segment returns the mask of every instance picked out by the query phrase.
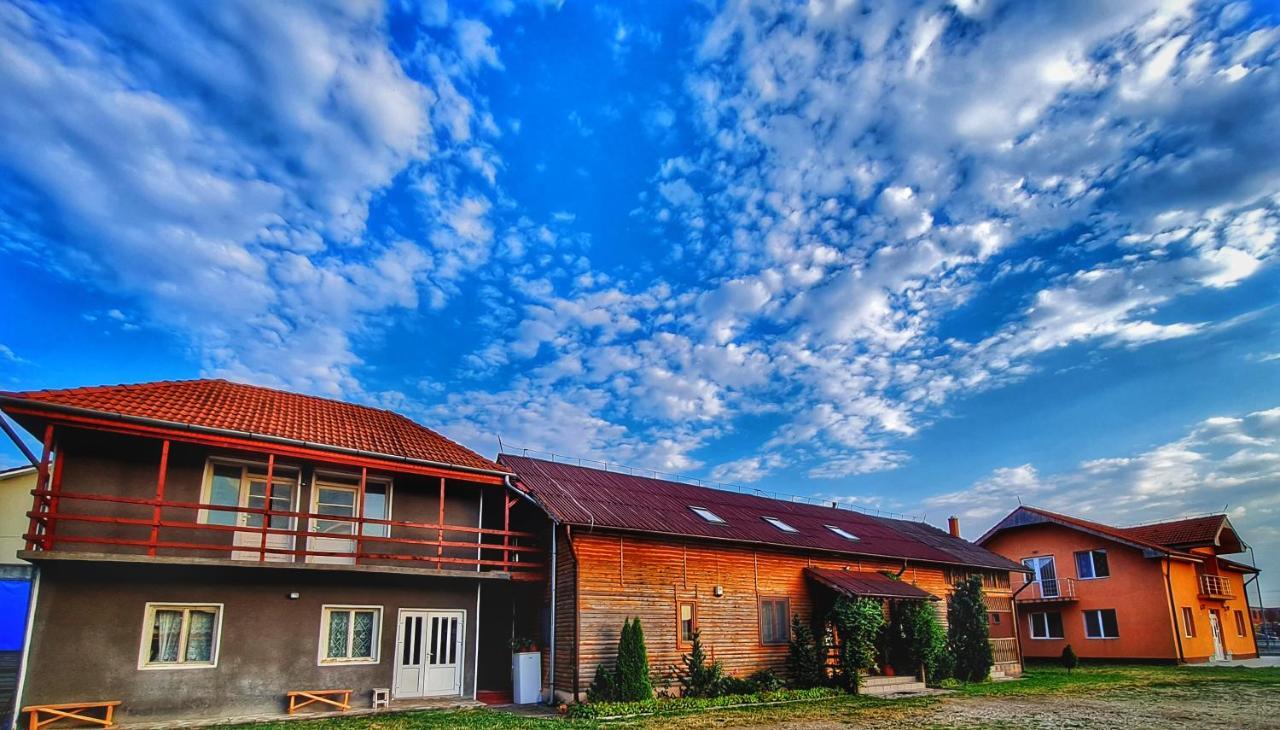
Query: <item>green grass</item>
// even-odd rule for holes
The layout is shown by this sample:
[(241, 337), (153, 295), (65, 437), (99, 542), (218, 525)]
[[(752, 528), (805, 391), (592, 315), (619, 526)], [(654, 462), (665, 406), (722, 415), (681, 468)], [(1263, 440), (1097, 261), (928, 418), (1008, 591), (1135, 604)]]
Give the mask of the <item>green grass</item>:
[[(884, 700), (846, 695), (805, 703), (712, 710), (703, 709), (618, 722), (528, 717), (494, 710), (430, 711), (233, 726), (238, 730), (429, 730), (435, 728), (467, 728), (503, 730), (571, 730), (600, 727), (621, 728), (719, 727), (736, 724), (803, 723), (856, 723), (862, 720), (885, 720), (941, 701), (936, 696), (899, 700)], [(1031, 665), (1021, 681), (964, 685), (949, 697), (958, 702), (1002, 696), (1065, 695), (1106, 691), (1122, 692), (1152, 688), (1210, 686), (1236, 684), (1280, 690), (1280, 668), (1250, 669), (1235, 667), (1182, 667), (1135, 665), (1085, 665), (1070, 673), (1059, 667)]]

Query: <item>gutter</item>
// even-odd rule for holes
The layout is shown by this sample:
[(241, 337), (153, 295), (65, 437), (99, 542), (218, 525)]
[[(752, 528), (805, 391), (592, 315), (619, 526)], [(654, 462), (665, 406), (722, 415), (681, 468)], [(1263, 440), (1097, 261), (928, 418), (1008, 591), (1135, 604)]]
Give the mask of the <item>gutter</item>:
[(549, 680), (548, 705), (555, 705), (555, 685), (556, 623), (558, 611), (557, 597), (557, 580), (558, 566), (556, 541), (559, 523), (553, 519), (552, 526), (550, 560), (551, 564), (550, 597), (551, 602), (549, 640), (549, 669), (548, 674)]
[(11, 404), (38, 411), (43, 410), (147, 426), (207, 435), (226, 436), (266, 443), (273, 443), (368, 458), (460, 472), (507, 478), (513, 476), (510, 472), (460, 465), (437, 461), (338, 446), (279, 436), (190, 424), (143, 417), (131, 416), (71, 406), (38, 402), (9, 395), (0, 395), (0, 404)]

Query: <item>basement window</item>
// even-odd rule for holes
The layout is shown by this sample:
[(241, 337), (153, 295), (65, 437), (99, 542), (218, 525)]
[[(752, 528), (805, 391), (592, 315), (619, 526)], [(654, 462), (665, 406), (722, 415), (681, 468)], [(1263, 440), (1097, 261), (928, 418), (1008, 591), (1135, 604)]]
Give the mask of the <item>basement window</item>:
[(846, 539), (856, 541), (860, 539), (858, 537), (840, 527), (832, 525), (825, 525), (825, 527), (835, 534)]
[(694, 506), (690, 506), (689, 509), (708, 522), (719, 524), (725, 524), (725, 520), (720, 517), (705, 507)]
[(798, 533), (797, 529), (780, 519), (775, 517), (762, 517), (762, 519), (779, 530), (790, 533)]

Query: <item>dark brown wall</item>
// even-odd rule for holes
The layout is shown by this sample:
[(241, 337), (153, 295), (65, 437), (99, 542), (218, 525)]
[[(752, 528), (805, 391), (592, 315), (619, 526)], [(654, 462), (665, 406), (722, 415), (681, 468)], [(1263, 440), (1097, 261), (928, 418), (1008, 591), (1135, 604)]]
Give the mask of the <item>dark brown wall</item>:
[[(286, 691), (301, 689), (350, 688), (355, 706), (368, 706), (370, 688), (392, 686), (397, 613), (402, 608), (466, 610), (464, 693), (470, 695), (475, 667), (476, 584), (475, 580), (282, 569), (46, 562), (42, 569), (24, 704), (121, 699), (120, 717), (127, 720), (230, 717), (283, 711)], [(196, 669), (138, 670), (138, 658), (146, 602), (224, 603), (218, 667)], [(323, 604), (381, 605), (383, 609), (380, 664), (348, 667), (317, 666), (321, 610)], [(509, 600), (509, 592), (488, 591), (488, 600)], [(483, 625), (480, 631), (510, 631), (503, 626)], [(301, 598), (292, 601), (287, 594), (297, 591)], [(493, 608), (491, 616), (504, 614), (502, 608)]]

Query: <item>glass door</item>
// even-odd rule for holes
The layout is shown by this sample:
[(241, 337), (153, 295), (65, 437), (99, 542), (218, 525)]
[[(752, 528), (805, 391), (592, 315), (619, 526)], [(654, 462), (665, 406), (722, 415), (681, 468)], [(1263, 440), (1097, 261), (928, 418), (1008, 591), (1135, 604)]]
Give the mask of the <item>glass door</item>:
[[(293, 517), (288, 514), (294, 510), (296, 479), (273, 476), (268, 496), (267, 477), (263, 474), (248, 473), (247, 469), (240, 487), (240, 506), (252, 510), (262, 510), (267, 508), (268, 498), (271, 512), (287, 514), (272, 514), (268, 527), (275, 530), (293, 530), (296, 523)], [(260, 556), (259, 548), (264, 544), (262, 530), (264, 515), (255, 513), (240, 512), (236, 521), (239, 526), (246, 529), (235, 532), (234, 545), (248, 549), (244, 551), (233, 551), (232, 559), (255, 560)], [(266, 548), (278, 550), (292, 550), (295, 544), (293, 535), (268, 533), (266, 537)], [(293, 562), (293, 556), (283, 552), (267, 552), (264, 560), (278, 562)]]
[(1029, 582), (1037, 582), (1040, 592), (1040, 598), (1057, 598), (1060, 594), (1053, 556), (1047, 556), (1023, 559), (1022, 564), (1032, 571)]
[[(356, 526), (352, 519), (326, 519), (322, 517), (313, 517), (311, 523), (310, 531), (324, 535), (309, 537), (309, 551), (344, 553), (348, 555), (308, 555), (307, 562), (334, 564), (355, 564), (356, 542), (353, 538)], [(312, 513), (325, 516), (355, 518), (357, 514), (358, 489), (340, 485), (326, 483), (316, 480)]]

